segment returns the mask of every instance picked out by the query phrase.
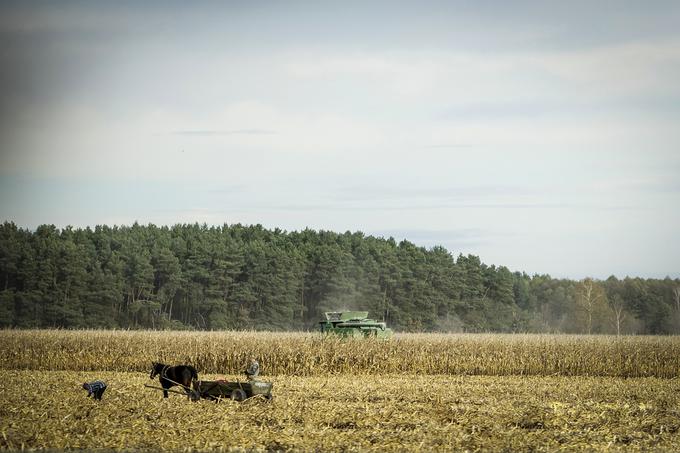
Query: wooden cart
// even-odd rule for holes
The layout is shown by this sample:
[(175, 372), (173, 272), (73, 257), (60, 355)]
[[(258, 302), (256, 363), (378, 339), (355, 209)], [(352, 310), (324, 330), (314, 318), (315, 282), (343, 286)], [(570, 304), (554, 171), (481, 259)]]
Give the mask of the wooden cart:
[(215, 380), (217, 381), (194, 381), (193, 386), (193, 391), (201, 398), (215, 400), (229, 398), (236, 401), (243, 401), (246, 399), (260, 396), (267, 400), (271, 400), (272, 396), (271, 392), (273, 385), (272, 383), (256, 380), (250, 380), (245, 382), (237, 381)]

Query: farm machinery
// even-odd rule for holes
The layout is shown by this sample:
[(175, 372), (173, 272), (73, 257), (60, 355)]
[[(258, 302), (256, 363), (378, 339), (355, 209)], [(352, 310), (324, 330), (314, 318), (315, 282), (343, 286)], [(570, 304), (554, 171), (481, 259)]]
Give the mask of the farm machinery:
[(331, 335), (338, 335), (344, 337), (373, 337), (383, 339), (388, 339), (392, 337), (393, 331), (387, 327), (385, 322), (381, 322), (373, 319), (368, 318), (368, 311), (347, 311), (343, 312), (325, 312), (325, 320), (320, 321), (320, 328), (321, 332)]
[(243, 401), (246, 399), (260, 396), (266, 400), (271, 400), (272, 396), (271, 392), (273, 385), (272, 383), (256, 380), (250, 380), (246, 382), (219, 380), (214, 381), (194, 381), (192, 390), (194, 394), (201, 398), (217, 401), (221, 399), (229, 398), (235, 401)]

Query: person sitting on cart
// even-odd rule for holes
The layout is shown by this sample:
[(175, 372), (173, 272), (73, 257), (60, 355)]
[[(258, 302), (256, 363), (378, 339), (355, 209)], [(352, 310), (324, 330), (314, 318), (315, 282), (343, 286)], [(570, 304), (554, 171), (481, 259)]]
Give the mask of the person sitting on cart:
[(102, 397), (107, 387), (106, 383), (100, 380), (98, 380), (88, 383), (83, 383), (82, 388), (88, 391), (87, 397), (93, 396), (95, 400), (101, 400)]
[(245, 373), (248, 379), (251, 380), (256, 379), (259, 374), (259, 364), (257, 360), (253, 357), (251, 357), (251, 361), (250, 364), (246, 370)]

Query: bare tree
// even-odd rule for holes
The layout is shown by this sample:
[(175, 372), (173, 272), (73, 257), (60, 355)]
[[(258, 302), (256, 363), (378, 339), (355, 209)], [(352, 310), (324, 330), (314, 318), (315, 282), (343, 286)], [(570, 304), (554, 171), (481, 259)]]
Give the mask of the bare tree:
[(673, 288), (673, 293), (675, 305), (675, 312), (674, 317), (676, 333), (680, 330), (680, 286), (677, 286)]
[(620, 336), (621, 330), (621, 326), (626, 318), (626, 314), (623, 300), (620, 296), (616, 295), (609, 300), (609, 306), (613, 314), (613, 323), (616, 330), (617, 336)]
[(604, 299), (604, 293), (597, 286), (592, 278), (586, 278), (580, 282), (579, 293), (576, 301), (577, 309), (585, 315), (586, 333), (591, 335), (593, 326), (593, 321), (596, 316), (601, 310)]

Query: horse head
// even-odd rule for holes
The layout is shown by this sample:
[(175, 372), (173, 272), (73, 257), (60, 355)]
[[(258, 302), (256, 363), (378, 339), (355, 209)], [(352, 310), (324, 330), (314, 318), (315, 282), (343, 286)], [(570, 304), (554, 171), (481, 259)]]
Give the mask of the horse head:
[(150, 379), (152, 379), (156, 376), (161, 373), (165, 365), (161, 363), (153, 362), (152, 361), (152, 366), (150, 374)]

